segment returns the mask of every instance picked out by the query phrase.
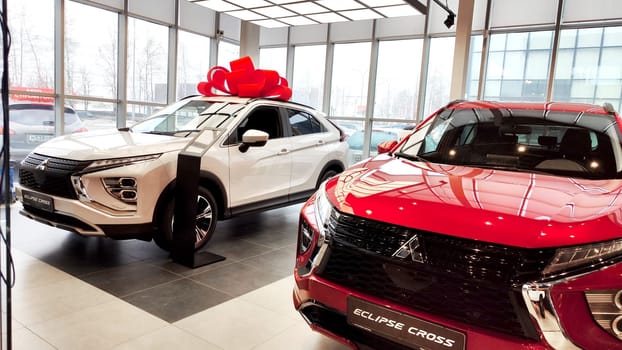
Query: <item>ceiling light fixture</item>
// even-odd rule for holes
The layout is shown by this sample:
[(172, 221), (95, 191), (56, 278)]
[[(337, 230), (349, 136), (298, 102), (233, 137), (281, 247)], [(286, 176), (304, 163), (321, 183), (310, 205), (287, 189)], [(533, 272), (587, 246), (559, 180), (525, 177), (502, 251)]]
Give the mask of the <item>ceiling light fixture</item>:
[(438, 0), (432, 0), (448, 13), (447, 17), (444, 22), (443, 22), (448, 29), (452, 27), (455, 23), (455, 19), (456, 15), (447, 5), (442, 3)]

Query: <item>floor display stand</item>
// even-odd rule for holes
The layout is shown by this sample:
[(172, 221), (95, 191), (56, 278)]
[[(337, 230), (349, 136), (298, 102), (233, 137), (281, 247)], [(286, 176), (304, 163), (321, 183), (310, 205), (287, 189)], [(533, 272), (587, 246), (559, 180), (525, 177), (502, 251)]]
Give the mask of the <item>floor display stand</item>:
[(174, 261), (188, 267), (194, 268), (214, 263), (225, 259), (225, 257), (205, 251), (201, 251), (195, 252), (195, 230), (197, 206), (197, 201), (200, 172), (200, 166), (201, 158), (200, 156), (183, 151), (178, 155), (176, 189), (175, 192), (175, 205), (171, 256)]

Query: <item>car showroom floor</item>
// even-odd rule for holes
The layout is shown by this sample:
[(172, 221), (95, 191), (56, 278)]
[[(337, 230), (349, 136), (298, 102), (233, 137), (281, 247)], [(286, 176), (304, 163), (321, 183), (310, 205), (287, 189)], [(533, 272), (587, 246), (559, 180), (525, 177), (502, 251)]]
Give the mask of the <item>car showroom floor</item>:
[[(296, 230), (299, 205), (220, 222), (214, 238), (206, 247), (208, 251), (226, 257), (224, 261), (193, 269), (172, 262), (168, 255), (153, 243), (133, 240), (123, 241), (80, 236), (29, 220), (18, 214), (21, 204), (11, 205), (11, 228), (12, 254), (15, 264), (15, 285), (12, 291), (13, 349), (184, 349), (302, 349), (343, 350), (347, 347), (312, 331), (293, 308), (291, 294), (293, 283), (292, 271), (295, 258)], [(6, 342), (6, 332), (1, 338)], [(7, 297), (4, 289), (1, 297)]]

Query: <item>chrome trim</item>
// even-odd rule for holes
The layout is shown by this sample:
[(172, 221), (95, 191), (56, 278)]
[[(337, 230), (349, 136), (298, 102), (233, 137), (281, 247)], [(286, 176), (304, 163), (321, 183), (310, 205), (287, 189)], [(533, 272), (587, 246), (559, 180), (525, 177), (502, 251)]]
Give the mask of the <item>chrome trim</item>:
[(622, 331), (620, 330), (622, 327), (619, 326), (621, 321), (622, 321), (622, 315), (620, 315), (615, 318), (611, 324), (610, 329), (611, 327), (611, 330), (619, 339), (622, 338)]
[(622, 340), (622, 305), (620, 299), (622, 295), (622, 290), (612, 289), (606, 290), (590, 290), (584, 291), (585, 296), (592, 316), (599, 326), (620, 340)]
[(71, 182), (75, 192), (81, 202), (85, 202), (89, 203), (94, 201), (88, 196), (86, 189), (81, 180), (81, 176), (77, 175), (72, 175), (71, 178)]
[(552, 302), (550, 292), (555, 283), (529, 283), (523, 285), (522, 291), (523, 299), (532, 318), (538, 325), (543, 336), (549, 345), (558, 350), (581, 350), (581, 348), (576, 346), (569, 338), (564, 331)]
[[(317, 232), (318, 236), (317, 241), (309, 259), (310, 265), (308, 272), (304, 274), (300, 274), (301, 277), (305, 277), (314, 273), (320, 265), (324, 262), (324, 258), (328, 249), (328, 240), (327, 235), (328, 227), (328, 223), (331, 213), (335, 210), (333, 206), (327, 198), (319, 198), (327, 195), (323, 191), (325, 185), (328, 180), (327, 180), (321, 184), (315, 195), (315, 202), (313, 203), (314, 209), (314, 219), (318, 228)], [(327, 221), (322, 223), (322, 218), (320, 214), (321, 209), (318, 206), (322, 203), (319, 202), (324, 200), (326, 204), (330, 206), (330, 210), (328, 212), (328, 216), (325, 220)], [(312, 225), (309, 224), (309, 228), (313, 230)]]
[(302, 302), (296, 310), (302, 316), (304, 321), (309, 325), (313, 325), (314, 324), (303, 312), (304, 309), (311, 306), (316, 306), (322, 308), (326, 308), (320, 303), (318, 303), (315, 299), (311, 299), (306, 301)]

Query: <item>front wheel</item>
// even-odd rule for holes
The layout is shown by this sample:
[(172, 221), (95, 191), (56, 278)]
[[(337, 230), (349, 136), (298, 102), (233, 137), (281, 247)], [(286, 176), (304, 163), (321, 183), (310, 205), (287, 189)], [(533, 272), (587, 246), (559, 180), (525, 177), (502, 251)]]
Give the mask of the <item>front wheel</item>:
[[(218, 210), (216, 202), (210, 191), (202, 187), (198, 187), (197, 208), (195, 227), (195, 251), (204, 246), (212, 237), (215, 230), (218, 215)], [(171, 250), (173, 235), (174, 213), (175, 197), (171, 197), (167, 202), (162, 212), (159, 226), (159, 230), (155, 233), (154, 238), (155, 243), (161, 248), (167, 251)]]
[(329, 179), (338, 174), (338, 172), (332, 169), (328, 169), (321, 174), (316, 184), (316, 189), (318, 189), (321, 184), (325, 181)]

